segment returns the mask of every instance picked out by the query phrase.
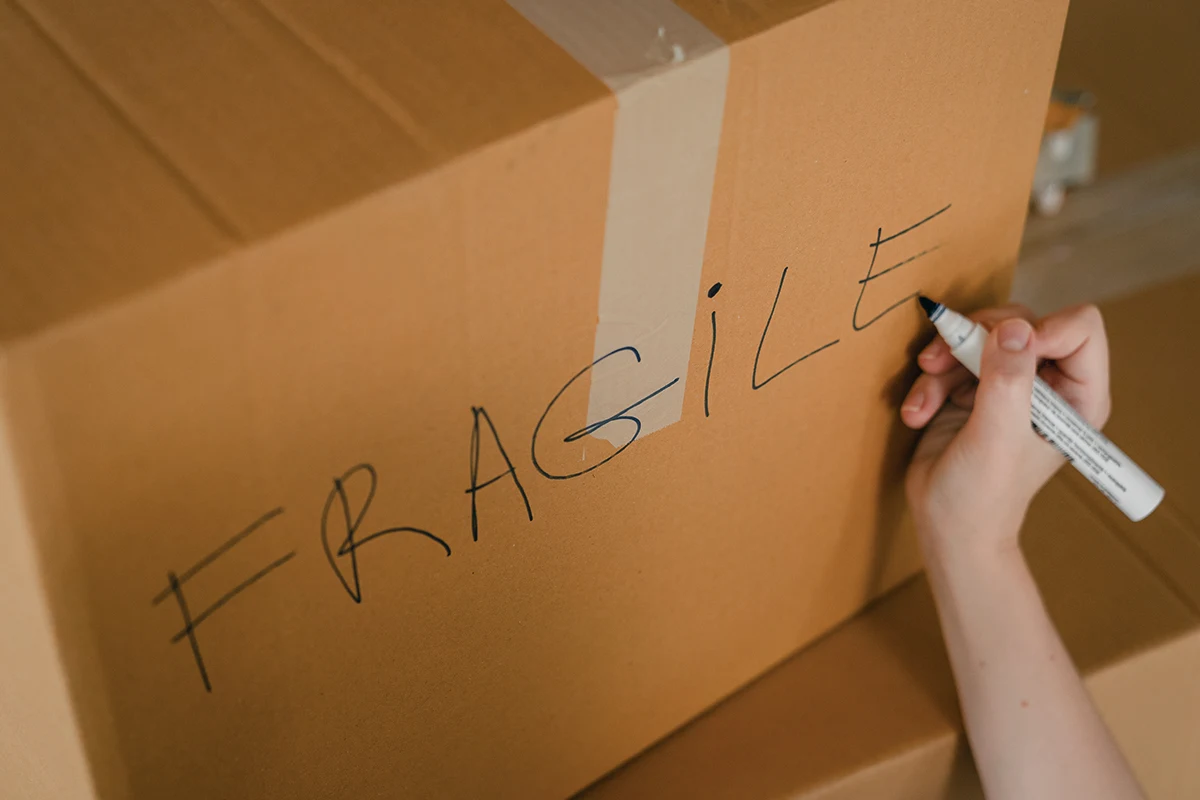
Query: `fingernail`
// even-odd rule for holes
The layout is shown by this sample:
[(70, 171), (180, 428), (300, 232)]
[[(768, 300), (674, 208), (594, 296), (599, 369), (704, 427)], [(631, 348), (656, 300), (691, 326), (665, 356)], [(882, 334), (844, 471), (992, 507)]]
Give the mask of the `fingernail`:
[(918, 410), (922, 407), (924, 398), (922, 392), (916, 392), (909, 395), (902, 406), (902, 411), (914, 411)]
[(1028, 345), (1032, 332), (1032, 328), (1027, 321), (1017, 319), (1004, 321), (998, 328), (999, 343), (1002, 349), (1011, 352), (1020, 352)]
[(935, 339), (935, 340), (926, 345), (918, 355), (917, 359), (920, 362), (928, 361), (936, 356), (940, 350), (940, 340)]

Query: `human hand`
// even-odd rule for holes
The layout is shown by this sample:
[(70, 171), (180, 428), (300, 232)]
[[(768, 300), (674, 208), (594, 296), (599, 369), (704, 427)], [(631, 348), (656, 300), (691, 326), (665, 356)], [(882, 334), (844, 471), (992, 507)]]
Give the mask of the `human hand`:
[(990, 330), (984, 350), (979, 382), (955, 360), (943, 339), (936, 338), (917, 357), (922, 370), (901, 407), (901, 417), (909, 427), (924, 430), (907, 474), (907, 494), (919, 531), (935, 547), (1015, 548), (1021, 522), (1033, 496), (1063, 463), (1062, 456), (1033, 432), (1030, 420), (1032, 384), (1036, 372), (1098, 430), (1107, 420), (1110, 410), (1108, 348), (1101, 315), (1094, 306), (1076, 306), (1035, 321), (1028, 308), (1009, 306), (969, 315)]

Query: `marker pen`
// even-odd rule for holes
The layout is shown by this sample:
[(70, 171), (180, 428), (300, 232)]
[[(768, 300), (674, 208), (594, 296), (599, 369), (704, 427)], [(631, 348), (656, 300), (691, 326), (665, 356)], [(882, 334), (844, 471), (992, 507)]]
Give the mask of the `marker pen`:
[[(1068, 461), (1133, 521), (1141, 521), (1156, 508), (1164, 496), (1165, 490), (1101, 433), (1096, 430), (1040, 377), (1035, 377), (1032, 396), (1031, 411), (1033, 429), (1063, 454)], [(950, 347), (952, 355), (978, 378), (987, 331), (983, 326), (923, 296), (919, 296), (920, 304), (940, 335)]]

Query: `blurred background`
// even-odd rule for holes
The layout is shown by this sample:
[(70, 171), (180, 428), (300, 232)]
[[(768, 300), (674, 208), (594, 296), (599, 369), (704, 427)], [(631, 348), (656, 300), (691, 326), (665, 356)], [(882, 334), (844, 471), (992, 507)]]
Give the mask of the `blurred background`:
[[(1073, 0), (1068, 14), (1055, 82), (1059, 95), (1084, 93), (1083, 112), (1095, 118), (1096, 141), (1080, 142), (1070, 118), (1050, 112), (1038, 176), (1064, 177), (1065, 187), (1049, 187), (1049, 208), (1043, 208), (1035, 186), (1030, 220), (1013, 289), (1013, 298), (1041, 312), (1082, 301), (1101, 301), (1200, 270), (1200, 105), (1200, 4), (1186, 0)], [(1070, 171), (1082, 154), (1086, 174), (1080, 186)]]
[(1148, 3), (1135, 0), (1073, 0), (1068, 14), (1056, 80), (1058, 87), (1086, 89), (1097, 97), (1104, 122), (1103, 141), (1097, 162), (1099, 177), (1108, 177), (1200, 145), (1200, 107), (1196, 103), (1200, 72), (1200, 5), (1190, 0), (1157, 0)]

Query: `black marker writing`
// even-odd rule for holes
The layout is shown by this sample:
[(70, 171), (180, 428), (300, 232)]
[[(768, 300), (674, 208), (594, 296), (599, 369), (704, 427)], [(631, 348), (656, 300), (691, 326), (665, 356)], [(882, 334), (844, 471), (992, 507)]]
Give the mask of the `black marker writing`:
[(539, 419), (531, 438), (531, 453), (534, 466), (541, 475), (551, 480), (564, 480), (580, 476), (596, 469), (619, 455), (635, 441), (642, 428), (641, 420), (628, 414), (631, 410), (657, 396), (677, 383), (680, 378), (676, 378), (625, 408), (607, 417), (592, 423), (570, 434), (563, 439), (563, 443), (570, 443), (592, 434), (611, 423), (623, 421), (634, 423), (635, 427), (632, 437), (614, 452), (597, 463), (577, 472), (559, 475), (548, 472), (540, 463), (537, 454), (538, 435), (544, 422), (554, 405), (573, 384), (597, 365), (610, 358), (626, 352), (631, 353), (637, 362), (641, 363), (641, 357), (637, 349), (631, 346), (625, 346), (612, 351), (598, 358), (571, 378), (556, 394)]
[[(465, 490), (471, 497), (471, 524), (473, 541), (478, 541), (477, 491), (489, 486), (506, 477), (511, 478), (524, 503), (529, 521), (533, 521), (533, 515), (527, 494), (520, 481), (515, 468), (503, 446), (488, 412), (482, 407), (471, 407), (474, 420), (471, 438), (470, 465), (470, 487)], [(494, 443), (507, 467), (506, 471), (479, 484), (478, 474), (480, 455), (480, 421), (481, 417), (486, 423)]]
[(785, 267), (782, 272), (778, 288), (756, 352), (752, 370), (752, 389), (757, 390), (762, 388), (788, 370), (812, 356), (838, 343), (841, 339), (835, 339), (813, 350), (789, 363), (759, 383), (757, 373), (761, 352), (768, 334), (786, 278), (789, 269)]
[[(328, 561), (345, 590), (356, 603), (362, 603), (362, 593), (359, 572), (357, 550), (366, 544), (389, 534), (410, 533), (425, 537), (441, 545), (448, 557), (452, 550), (445, 541), (428, 531), (407, 526), (382, 529), (359, 539), (355, 538), (374, 499), (378, 481), (377, 472), (371, 464), (363, 463), (351, 468), (333, 481), (334, 486), (327, 498), (321, 517), (321, 539)], [(367, 496), (355, 515), (352, 511), (345, 484), (357, 474), (365, 474), (369, 482)], [(344, 526), (345, 536), (335, 551), (330, 544), (330, 517), (335, 501), (342, 508), (340, 518)], [(349, 556), (351, 577), (349, 581), (339, 565), (338, 559)]]
[(157, 605), (173, 594), (176, 599), (184, 624), (184, 628), (171, 637), (171, 642), (176, 643), (186, 638), (189, 642), (199, 672), (206, 691), (212, 693), (212, 685), (201, 652), (195, 630), (214, 613), (239, 594), (295, 556), (295, 550), (282, 556), (242, 582), (199, 613), (193, 616), (182, 589), (183, 585), (202, 570), (273, 518), (283, 513), (283, 507), (268, 512), (179, 575), (172, 571), (167, 572), (168, 587), (153, 598), (152, 605)]
[(874, 242), (870, 243), (872, 254), (866, 276), (859, 281), (860, 291), (852, 317), (852, 325), (855, 331), (861, 331), (873, 324), (885, 315), (915, 298), (919, 292), (913, 292), (898, 300), (864, 323), (859, 324), (858, 317), (859, 309), (868, 284), (899, 268), (904, 266), (938, 249), (940, 245), (933, 246), (895, 264), (877, 273), (872, 272), (881, 246), (913, 231), (936, 218), (951, 208), (950, 203), (936, 212), (898, 232), (887, 237), (882, 237), (882, 228), (877, 229), (877, 236)]
[[(717, 334), (716, 313), (715, 308), (711, 313), (711, 324), (712, 330), (710, 351), (707, 368), (704, 392), (704, 412), (706, 418), (710, 416), (709, 403), (709, 394), (713, 364), (715, 353)], [(707, 294), (710, 299), (714, 298), (722, 287), (721, 283), (717, 282), (709, 289)]]
[[(446, 541), (426, 530), (410, 526), (382, 528), (364, 536), (361, 531), (378, 489), (378, 473), (370, 463), (357, 464), (334, 480), (321, 514), (320, 531), (324, 553), (340, 584), (355, 603), (363, 602), (358, 555), (361, 546), (390, 534), (411, 533), (439, 544), (448, 558), (452, 551)], [(296, 551), (289, 552), (259, 570), (195, 615), (183, 590), (188, 581), (284, 510), (276, 507), (182, 573), (167, 570), (167, 587), (152, 600), (155, 606), (174, 596), (184, 627), (169, 638), (173, 644), (187, 639), (206, 692), (213, 690), (196, 632), (199, 626), (245, 590), (293, 558)], [(606, 360), (630, 356), (640, 365), (641, 353), (631, 345), (610, 351), (579, 371), (555, 394), (534, 427), (530, 443), (532, 462), (539, 475), (551, 480), (565, 480), (589, 473), (621, 454), (638, 438), (643, 428), (641, 419), (631, 412), (681, 382), (678, 376), (617, 412), (564, 436), (562, 443), (573, 443), (614, 423), (633, 423), (628, 440), (604, 459), (577, 471), (554, 475), (539, 460), (538, 442), (542, 429), (556, 404), (578, 380)], [(482, 407), (472, 407), (473, 423), (470, 445), (470, 486), (464, 491), (471, 496), (471, 539), (479, 540), (478, 493), (509, 478), (521, 497), (529, 522), (534, 519), (527, 492), (488, 412)], [(912, 294), (894, 303), (862, 324), (858, 320), (867, 285), (938, 249), (936, 244), (877, 273), (873, 270), (881, 247), (927, 224), (950, 209), (950, 204), (893, 235), (884, 238), (881, 227), (871, 245), (872, 255), (866, 276), (858, 282), (860, 290), (852, 316), (853, 329), (860, 332), (911, 298)], [(751, 386), (756, 391), (810, 357), (841, 342), (836, 338), (789, 362), (760, 381), (758, 374), (762, 354), (789, 272), (784, 268), (753, 359)], [(711, 338), (704, 387), (704, 415), (710, 417), (711, 383), (714, 368), (718, 331), (716, 307), (710, 309)], [(483, 421), (496, 450), (503, 460), (505, 469), (481, 481), (480, 470), (484, 436)], [(365, 481), (365, 500), (353, 504), (347, 486), (354, 483), (361, 488)], [(710, 301), (723, 289), (718, 281), (706, 291)]]

